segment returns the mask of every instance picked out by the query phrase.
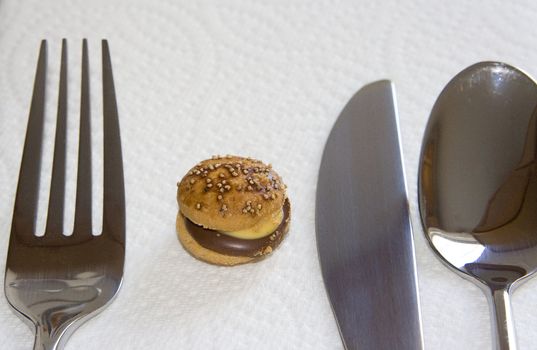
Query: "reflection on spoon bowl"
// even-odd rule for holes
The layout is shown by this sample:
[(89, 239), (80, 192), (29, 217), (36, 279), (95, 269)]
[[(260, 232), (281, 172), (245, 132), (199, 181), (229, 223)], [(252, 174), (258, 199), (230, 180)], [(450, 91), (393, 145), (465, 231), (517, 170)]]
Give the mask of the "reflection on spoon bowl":
[(497, 349), (512, 349), (516, 348), (509, 298), (513, 288), (536, 271), (537, 267), (537, 85), (528, 75), (510, 65), (494, 62), (482, 62), (467, 68), (450, 81), (438, 98), (432, 110), (423, 141), (419, 175), (419, 197), (421, 218), (428, 241), (441, 260), (456, 271), (478, 284), (490, 298)]

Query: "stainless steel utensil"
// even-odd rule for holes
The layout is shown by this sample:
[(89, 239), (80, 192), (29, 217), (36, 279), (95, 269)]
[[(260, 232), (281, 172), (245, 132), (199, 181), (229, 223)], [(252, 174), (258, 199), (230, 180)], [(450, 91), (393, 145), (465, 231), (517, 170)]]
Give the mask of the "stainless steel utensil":
[(34, 349), (49, 350), (62, 348), (68, 338), (76, 328), (111, 302), (118, 291), (122, 281), (125, 251), (125, 209), (122, 158), (118, 117), (109, 48), (106, 39), (102, 43), (103, 78), (104, 150), (104, 184), (103, 233), (97, 236), (92, 235), (91, 208), (91, 183), (88, 57), (87, 42), (83, 41), (79, 156), (74, 230), (71, 236), (65, 236), (63, 228), (67, 89), (67, 47), (64, 39), (62, 46), (58, 112), (50, 196), (45, 235), (40, 237), (35, 235), (35, 227), (44, 115), (46, 62), (46, 41), (42, 41), (40, 50), (15, 202), (6, 268), (4, 289), (8, 301), (22, 319), (28, 323), (36, 332)]
[(400, 349), (417, 350), (423, 347), (413, 242), (408, 207), (406, 188), (401, 156), (394, 88), (390, 81), (379, 81), (366, 86), (353, 96), (341, 113), (331, 132), (325, 147), (319, 174), (316, 207), (316, 221), (317, 243), (323, 278), (345, 348), (350, 349)]
[(536, 271), (537, 261), (537, 85), (529, 76), (514, 67), (499, 62), (482, 62), (469, 67), (453, 78), (439, 96), (432, 111), (423, 142), (419, 174), (419, 196), (422, 221), (430, 245), (444, 263), (482, 288), (490, 302), (496, 349), (515, 349), (515, 334), (509, 298), (514, 288)]

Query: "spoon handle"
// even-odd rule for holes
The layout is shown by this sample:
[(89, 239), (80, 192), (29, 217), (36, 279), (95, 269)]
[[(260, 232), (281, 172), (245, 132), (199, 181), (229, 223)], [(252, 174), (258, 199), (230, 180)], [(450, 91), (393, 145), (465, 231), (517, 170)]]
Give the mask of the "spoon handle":
[(495, 350), (517, 350), (514, 325), (510, 300), (510, 294), (508, 288), (490, 288), (489, 301), (491, 309), (492, 330), (496, 345)]

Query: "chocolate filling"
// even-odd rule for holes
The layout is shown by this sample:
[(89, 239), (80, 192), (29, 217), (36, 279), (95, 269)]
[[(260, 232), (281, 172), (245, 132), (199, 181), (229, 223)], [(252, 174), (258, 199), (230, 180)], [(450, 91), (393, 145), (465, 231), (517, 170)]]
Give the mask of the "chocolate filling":
[(281, 242), (288, 228), (290, 213), (290, 203), (286, 198), (283, 207), (283, 218), (276, 230), (264, 237), (256, 239), (242, 239), (226, 235), (217, 231), (206, 229), (195, 224), (186, 218), (184, 220), (186, 228), (196, 242), (205, 248), (225, 255), (234, 256), (240, 256), (255, 257), (267, 254), (276, 248)]

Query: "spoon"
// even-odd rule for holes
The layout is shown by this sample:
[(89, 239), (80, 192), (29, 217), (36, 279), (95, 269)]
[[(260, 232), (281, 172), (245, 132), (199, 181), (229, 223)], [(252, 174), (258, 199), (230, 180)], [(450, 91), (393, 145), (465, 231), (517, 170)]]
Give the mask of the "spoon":
[(453, 78), (440, 94), (432, 110), (422, 144), (419, 175), (419, 199), (421, 218), (427, 240), (434, 251), (444, 263), (482, 288), (489, 300), (496, 350), (516, 349), (515, 333), (510, 302), (511, 292), (536, 271), (537, 267), (537, 84), (528, 75), (514, 67), (499, 62), (482, 62), (469, 67)]

